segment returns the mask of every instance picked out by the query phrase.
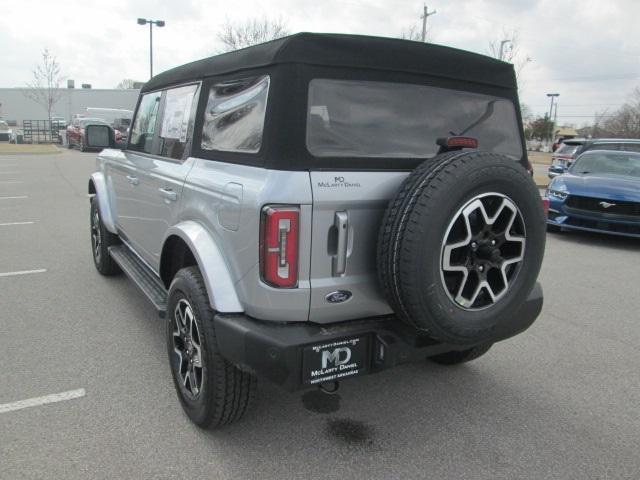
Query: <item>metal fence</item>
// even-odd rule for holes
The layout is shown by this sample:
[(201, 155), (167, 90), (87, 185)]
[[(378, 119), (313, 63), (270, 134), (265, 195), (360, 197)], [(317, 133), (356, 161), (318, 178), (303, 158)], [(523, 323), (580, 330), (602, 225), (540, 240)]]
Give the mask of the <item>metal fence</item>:
[(22, 128), (23, 134), (23, 143), (61, 143), (62, 140), (58, 129), (65, 128), (56, 121), (51, 122), (48, 120), (23, 120), (23, 124)]

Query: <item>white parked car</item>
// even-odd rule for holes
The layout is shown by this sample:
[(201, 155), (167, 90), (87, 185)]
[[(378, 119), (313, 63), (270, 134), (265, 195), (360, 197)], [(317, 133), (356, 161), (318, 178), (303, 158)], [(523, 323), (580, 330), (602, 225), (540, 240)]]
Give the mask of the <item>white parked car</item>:
[(6, 121), (4, 121), (0, 120), (0, 141), (6, 141), (8, 142), (12, 140), (13, 136), (13, 132)]

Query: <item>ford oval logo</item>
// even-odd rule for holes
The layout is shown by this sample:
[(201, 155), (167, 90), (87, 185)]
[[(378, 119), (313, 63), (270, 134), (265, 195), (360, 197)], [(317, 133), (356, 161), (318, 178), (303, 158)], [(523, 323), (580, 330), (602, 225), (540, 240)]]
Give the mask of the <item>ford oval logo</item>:
[(340, 290), (328, 294), (325, 298), (327, 302), (332, 303), (342, 303), (348, 301), (352, 296), (352, 292), (344, 290)]

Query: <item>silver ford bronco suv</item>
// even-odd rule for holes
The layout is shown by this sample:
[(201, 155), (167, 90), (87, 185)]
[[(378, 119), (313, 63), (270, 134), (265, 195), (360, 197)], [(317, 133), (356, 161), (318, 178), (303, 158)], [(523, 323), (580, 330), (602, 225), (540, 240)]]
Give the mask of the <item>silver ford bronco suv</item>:
[(86, 146), (103, 148), (88, 186), (91, 197), (91, 243), (96, 269), (105, 276), (125, 272), (166, 320), (167, 351), (176, 390), (185, 413), (199, 426), (215, 428), (240, 419), (250, 405), (260, 376), (291, 391), (314, 387), (333, 392), (343, 380), (426, 359), (449, 365), (469, 361), (487, 352), (493, 343), (519, 334), (532, 324), (542, 308), (542, 291), (537, 281), (545, 244), (545, 218), (542, 201), (529, 173), (513, 65), (476, 54), (430, 44), (375, 37), (303, 33), (173, 68), (151, 79), (142, 89), (126, 145), (116, 144), (111, 128), (101, 124), (86, 128)]

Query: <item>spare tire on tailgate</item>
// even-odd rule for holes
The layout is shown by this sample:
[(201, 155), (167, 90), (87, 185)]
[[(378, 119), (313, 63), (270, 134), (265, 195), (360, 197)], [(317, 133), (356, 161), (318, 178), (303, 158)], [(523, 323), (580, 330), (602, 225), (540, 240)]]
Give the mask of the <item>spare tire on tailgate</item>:
[(387, 208), (380, 231), (377, 256), (379, 279), (388, 301), (400, 319), (438, 340), (459, 344), (471, 344), (491, 340), (493, 330), (499, 325), (510, 321), (533, 288), (542, 262), (545, 244), (545, 220), (539, 191), (525, 168), (513, 159), (498, 154), (475, 151), (457, 151), (442, 154), (426, 161), (411, 173)]

